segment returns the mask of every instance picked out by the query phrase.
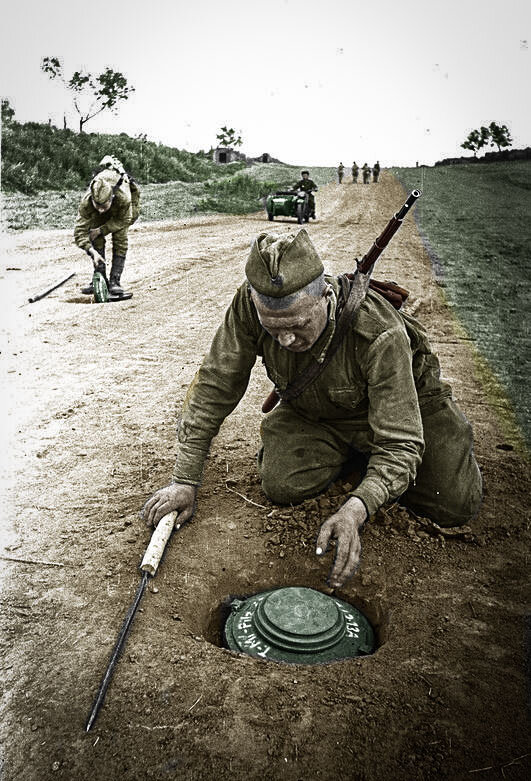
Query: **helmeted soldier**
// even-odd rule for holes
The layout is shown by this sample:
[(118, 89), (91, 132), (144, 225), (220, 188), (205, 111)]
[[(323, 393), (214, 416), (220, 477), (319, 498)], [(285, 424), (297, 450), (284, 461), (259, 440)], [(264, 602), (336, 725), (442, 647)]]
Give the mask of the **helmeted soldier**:
[(379, 161), (376, 161), (375, 165), (374, 165), (372, 170), (373, 178), (373, 182), (376, 183), (378, 182), (380, 171), (380, 166)]
[(316, 192), (318, 188), (314, 181), (309, 178), (309, 171), (304, 169), (301, 173), (301, 179), (294, 185), (294, 189), (298, 190), (302, 190), (308, 194), (308, 199), (310, 214), (309, 216), (316, 220), (315, 207), (315, 198), (312, 192)]
[[(123, 166), (117, 158), (107, 155), (101, 160), (98, 172), (93, 176), (88, 189), (80, 203), (74, 231), (75, 243), (91, 257), (95, 268), (100, 264), (105, 265), (105, 253), (106, 235), (112, 235), (112, 261), (109, 282), (109, 292), (112, 296), (119, 297), (126, 295), (120, 284), (125, 263), (128, 246), (128, 231), (130, 226), (139, 216), (140, 191), (132, 177), (125, 172)], [(93, 294), (92, 282), (81, 291), (85, 294)]]
[(357, 183), (359, 168), (356, 162), (354, 161), (352, 165), (352, 170), (351, 168), (352, 176), (352, 181), (353, 183)]
[(362, 172), (363, 180), (363, 184), (370, 183), (370, 178), (371, 170), (367, 163), (365, 162), (362, 167)]
[[(454, 403), (449, 385), (441, 379), (439, 361), (431, 349), (424, 329), (414, 318), (394, 308), (381, 294), (369, 290), (354, 319), (350, 321), (327, 366), (297, 395), (282, 402), (262, 420), (258, 468), (263, 490), (272, 502), (289, 505), (317, 495), (336, 479), (354, 457), (363, 466), (363, 476), (343, 506), (323, 523), (317, 541), (317, 554), (325, 552), (330, 538), (337, 538), (337, 555), (328, 583), (339, 588), (358, 566), (360, 551), (359, 530), (367, 518), (386, 502), (395, 500), (443, 526), (463, 525), (477, 513), (481, 497), (481, 477), (473, 454), (471, 427)], [(144, 506), (144, 519), (155, 524), (171, 510), (178, 510), (178, 525), (191, 518), (209, 447), (220, 426), (244, 394), (258, 355), (281, 395), (309, 364), (325, 361), (348, 290), (347, 278), (326, 275), (320, 258), (305, 229), (295, 234), (260, 233), (253, 243), (245, 268), (247, 280), (240, 286), (187, 393), (178, 428), (176, 459), (172, 483), (156, 491)]]
[(342, 183), (343, 178), (344, 174), (344, 166), (342, 162), (340, 162), (337, 169), (338, 181), (338, 183)]

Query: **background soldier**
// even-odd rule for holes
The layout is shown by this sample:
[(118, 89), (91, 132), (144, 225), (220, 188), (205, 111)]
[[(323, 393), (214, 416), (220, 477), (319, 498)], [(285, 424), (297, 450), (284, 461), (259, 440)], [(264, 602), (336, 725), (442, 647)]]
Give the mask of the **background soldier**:
[(371, 170), (367, 163), (365, 162), (362, 167), (362, 171), (363, 181), (364, 184), (370, 183), (370, 178)]
[[(74, 230), (75, 243), (91, 257), (95, 268), (101, 263), (105, 264), (105, 236), (112, 234), (112, 262), (109, 280), (109, 293), (113, 296), (121, 297), (125, 294), (120, 284), (128, 247), (128, 228), (139, 217), (140, 192), (136, 183), (125, 171), (122, 164), (115, 157), (108, 155), (100, 161), (99, 172), (95, 174), (79, 206), (78, 215)], [(94, 292), (92, 282), (82, 289), (82, 293), (90, 295)]]
[[(297, 397), (281, 402), (262, 420), (260, 431), (262, 442), (257, 463), (264, 493), (275, 503), (287, 505), (318, 495), (350, 465), (354, 456), (362, 460), (363, 476), (344, 505), (323, 523), (317, 541), (317, 555), (324, 553), (331, 537), (337, 539), (336, 558), (328, 581), (332, 587), (340, 587), (357, 569), (361, 550), (359, 531), (366, 519), (385, 503), (393, 499), (444, 526), (462, 525), (476, 515), (481, 498), (481, 476), (473, 454), (471, 428), (453, 400), (450, 386), (440, 378), (440, 365), (419, 322), (391, 306), (380, 293), (369, 291), (326, 368)], [(305, 229), (295, 234), (260, 233), (253, 243), (245, 268), (246, 280), (240, 286), (187, 393), (178, 428), (176, 460), (172, 483), (156, 491), (143, 507), (146, 522), (156, 524), (166, 514), (177, 509), (177, 524), (182, 525), (193, 513), (198, 485), (213, 437), (244, 394), (258, 353), (281, 392), (313, 359), (324, 361), (348, 290), (346, 280), (326, 275), (320, 258)]]
[(343, 179), (344, 171), (344, 166), (342, 162), (341, 161), (337, 169), (338, 181), (339, 184), (341, 184)]
[(359, 167), (358, 167), (356, 162), (354, 161), (352, 165), (352, 170), (351, 168), (352, 174), (352, 181), (353, 183), (357, 183), (358, 175), (359, 171)]
[(376, 162), (372, 170), (373, 176), (373, 182), (376, 183), (378, 182), (380, 171), (380, 166), (379, 161), (376, 161)]
[(309, 178), (309, 171), (303, 170), (301, 173), (301, 180), (294, 185), (294, 189), (302, 190), (308, 194), (310, 214), (309, 216), (316, 220), (315, 209), (315, 199), (312, 193), (319, 189), (313, 180)]

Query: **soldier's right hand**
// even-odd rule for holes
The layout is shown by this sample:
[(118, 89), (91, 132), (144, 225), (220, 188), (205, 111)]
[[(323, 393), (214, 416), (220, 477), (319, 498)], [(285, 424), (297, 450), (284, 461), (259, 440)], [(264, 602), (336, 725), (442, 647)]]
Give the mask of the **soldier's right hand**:
[(91, 256), (94, 268), (97, 269), (97, 268), (100, 263), (104, 265), (105, 267), (105, 261), (102, 255), (100, 255), (95, 249), (91, 249)]
[(163, 516), (177, 509), (178, 513), (175, 523), (175, 528), (178, 528), (191, 518), (194, 512), (197, 487), (192, 485), (176, 483), (172, 483), (157, 490), (147, 501), (141, 511), (141, 515), (147, 524), (156, 526)]

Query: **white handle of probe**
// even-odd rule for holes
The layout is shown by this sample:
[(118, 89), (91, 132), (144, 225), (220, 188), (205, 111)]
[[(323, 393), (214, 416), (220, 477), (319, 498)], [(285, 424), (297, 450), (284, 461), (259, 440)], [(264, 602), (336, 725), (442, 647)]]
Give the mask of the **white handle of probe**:
[(159, 564), (166, 545), (172, 533), (177, 515), (177, 511), (173, 511), (162, 517), (152, 535), (151, 539), (140, 566), (141, 571), (148, 572), (153, 577)]

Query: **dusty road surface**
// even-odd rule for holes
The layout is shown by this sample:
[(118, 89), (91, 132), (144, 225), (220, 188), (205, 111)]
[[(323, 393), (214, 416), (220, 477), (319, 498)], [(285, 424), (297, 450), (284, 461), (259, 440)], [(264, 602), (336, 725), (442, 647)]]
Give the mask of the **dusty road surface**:
[[(378, 514), (364, 529), (362, 568), (337, 596), (364, 609), (376, 628), (380, 647), (371, 657), (324, 666), (288, 666), (241, 657), (220, 647), (220, 615), (227, 595), (248, 595), (279, 585), (303, 585), (323, 590), (331, 556), (319, 561), (312, 550), (320, 523), (340, 501), (346, 486), (338, 484), (325, 496), (293, 508), (275, 508), (261, 493), (254, 466), (261, 403), (270, 388), (261, 364), (256, 366), (248, 392), (213, 444), (194, 520), (173, 537), (155, 580), (150, 583), (95, 727), (86, 735), (84, 725), (118, 631), (139, 580), (138, 566), (150, 535), (136, 514), (151, 491), (169, 481), (173, 459), (175, 421), (186, 390), (242, 275), (251, 238), (271, 225), (259, 214), (245, 217), (209, 216), (134, 228), (124, 280), (135, 296), (124, 304), (92, 305), (78, 290), (87, 280), (88, 262), (74, 248), (68, 231), (26, 232), (11, 238), (2, 266), (2, 380), (6, 397), (1, 566), (3, 712), (2, 717), (2, 781), (181, 779), (289, 779), (524, 779), (530, 774), (525, 675), (525, 603), (529, 593), (529, 467), (504, 433), (497, 414), (474, 375), (473, 342), (461, 337), (431, 273), (430, 263), (411, 218), (379, 261), (376, 278), (393, 278), (412, 291), (408, 306), (426, 325), (460, 405), (474, 425), (477, 451), (485, 482), (484, 506), (469, 532), (450, 537), (394, 508)], [(318, 193), (318, 221), (308, 228), (330, 272), (350, 270), (405, 197), (398, 183), (385, 173), (379, 185), (329, 185)], [(41, 302), (20, 307), (28, 296), (74, 269), (78, 276)]]

